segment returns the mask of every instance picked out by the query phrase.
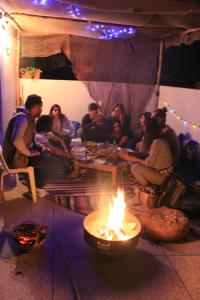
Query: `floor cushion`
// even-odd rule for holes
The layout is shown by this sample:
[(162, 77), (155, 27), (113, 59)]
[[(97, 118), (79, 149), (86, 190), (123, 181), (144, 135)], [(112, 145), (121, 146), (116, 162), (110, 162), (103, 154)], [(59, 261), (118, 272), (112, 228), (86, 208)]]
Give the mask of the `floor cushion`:
[(161, 241), (173, 241), (178, 240), (182, 238), (186, 235), (187, 235), (189, 228), (189, 221), (187, 217), (186, 217), (184, 213), (178, 210), (169, 208), (162, 206), (164, 207), (154, 208), (147, 211), (146, 211), (142, 219), (142, 223), (144, 230), (148, 235), (154, 239)]

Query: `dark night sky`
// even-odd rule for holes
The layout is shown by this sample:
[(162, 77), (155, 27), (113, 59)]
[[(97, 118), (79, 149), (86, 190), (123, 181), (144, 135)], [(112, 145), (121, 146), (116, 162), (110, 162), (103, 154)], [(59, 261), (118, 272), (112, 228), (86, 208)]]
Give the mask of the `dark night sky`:
[(200, 85), (200, 42), (198, 41), (189, 46), (184, 45), (177, 47), (171, 47), (165, 50), (163, 60), (162, 72), (161, 77), (161, 85), (167, 85), (184, 87), (195, 88), (198, 81)]
[[(161, 77), (161, 85), (177, 86), (181, 87), (196, 88), (200, 88), (200, 41), (198, 41), (189, 46), (184, 45), (177, 47), (170, 47), (164, 51), (163, 63)], [(50, 79), (61, 79), (72, 80), (76, 79), (72, 71), (72, 67), (70, 61), (62, 54), (59, 54), (45, 58), (36, 58), (32, 59), (28, 58), (22, 58), (20, 64), (20, 68), (28, 66), (34, 66), (42, 69), (42, 73), (41, 78)]]
[(76, 80), (76, 79), (72, 71), (72, 67), (71, 63), (66, 57), (64, 54), (57, 54), (52, 56), (44, 58), (22, 58), (20, 61), (20, 68), (23, 68), (29, 66), (31, 66), (42, 69), (41, 78), (44, 79), (57, 79)]

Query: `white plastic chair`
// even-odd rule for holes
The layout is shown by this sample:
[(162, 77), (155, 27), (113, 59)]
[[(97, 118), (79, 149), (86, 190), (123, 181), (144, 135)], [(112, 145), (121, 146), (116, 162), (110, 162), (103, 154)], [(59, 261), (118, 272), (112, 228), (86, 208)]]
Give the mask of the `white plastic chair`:
[(18, 175), (20, 173), (27, 173), (29, 177), (31, 193), (32, 193), (32, 198), (33, 202), (35, 202), (37, 201), (36, 192), (35, 179), (34, 172), (34, 168), (30, 166), (29, 167), (10, 169), (8, 166), (3, 156), (2, 149), (1, 145), (0, 148), (0, 178), (0, 199), (3, 199), (4, 181), (4, 176), (8, 174), (14, 174)]

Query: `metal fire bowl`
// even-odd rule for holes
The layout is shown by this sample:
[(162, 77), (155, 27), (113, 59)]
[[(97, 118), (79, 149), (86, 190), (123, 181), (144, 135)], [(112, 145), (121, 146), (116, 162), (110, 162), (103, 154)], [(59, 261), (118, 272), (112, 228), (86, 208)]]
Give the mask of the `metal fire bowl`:
[(103, 254), (112, 256), (115, 255), (121, 255), (125, 253), (134, 247), (135, 247), (138, 241), (139, 234), (141, 230), (141, 225), (138, 219), (134, 216), (128, 213), (126, 213), (125, 220), (125, 222), (132, 223), (136, 223), (136, 227), (133, 231), (133, 233), (131, 237), (127, 240), (116, 240), (118, 241), (112, 240), (108, 240), (100, 238), (95, 234), (96, 229), (99, 228), (103, 227), (102, 216), (99, 211), (95, 211), (85, 217), (83, 224), (84, 230), (84, 238), (88, 245), (92, 248), (97, 252)]

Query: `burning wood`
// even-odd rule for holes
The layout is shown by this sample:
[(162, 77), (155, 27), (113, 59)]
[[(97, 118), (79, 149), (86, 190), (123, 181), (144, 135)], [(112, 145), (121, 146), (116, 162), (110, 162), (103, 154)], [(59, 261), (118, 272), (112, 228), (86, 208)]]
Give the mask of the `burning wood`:
[(15, 227), (11, 234), (17, 242), (18, 243), (22, 245), (33, 245), (40, 242), (45, 236), (46, 234), (46, 227), (41, 225), (34, 224), (30, 222), (25, 222)]
[(109, 227), (104, 227), (98, 230), (97, 233), (99, 237), (104, 239), (111, 240), (126, 240), (133, 236), (133, 232), (135, 229), (137, 224), (135, 223), (124, 223), (122, 227), (118, 229), (118, 232), (117, 232), (112, 229), (107, 228)]
[(122, 191), (118, 189), (116, 197), (113, 197), (112, 202), (109, 206), (109, 211), (108, 218), (109, 219), (105, 220), (105, 224), (101, 228), (97, 228), (97, 235), (101, 238), (109, 240), (126, 240), (130, 238), (133, 234), (134, 229), (135, 229), (137, 224), (135, 223), (129, 223), (125, 221), (125, 210), (126, 206), (123, 191)]

